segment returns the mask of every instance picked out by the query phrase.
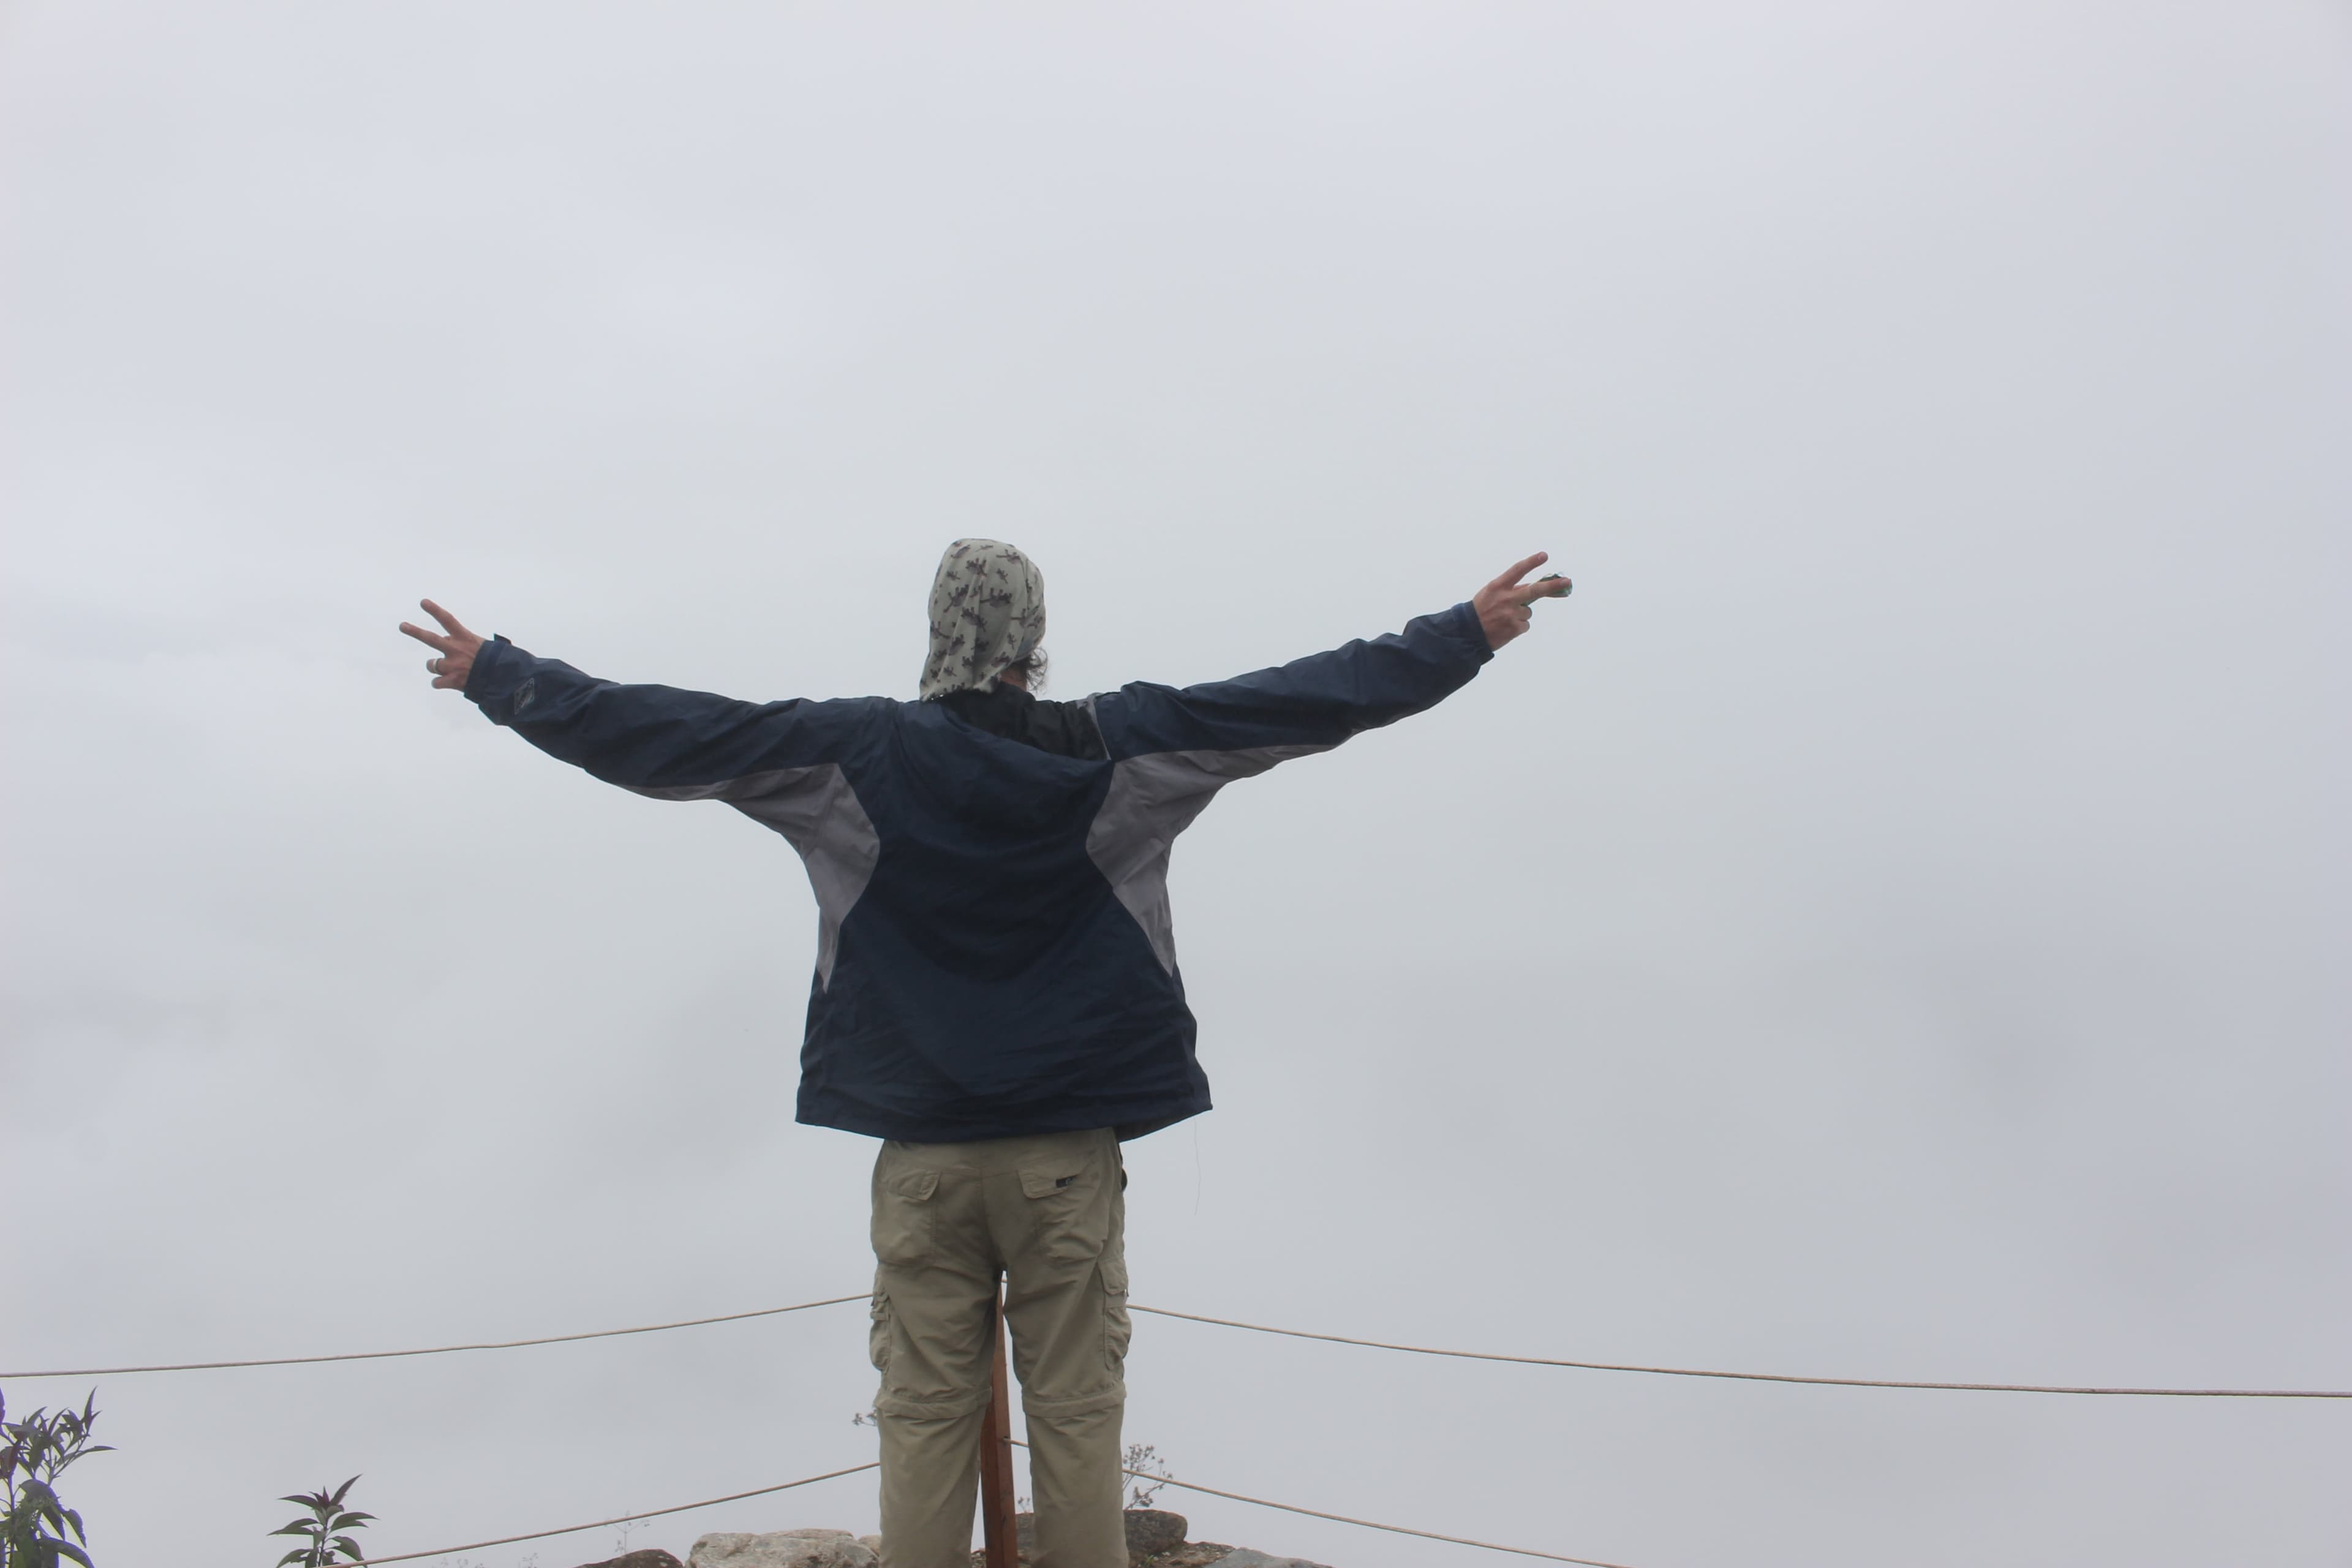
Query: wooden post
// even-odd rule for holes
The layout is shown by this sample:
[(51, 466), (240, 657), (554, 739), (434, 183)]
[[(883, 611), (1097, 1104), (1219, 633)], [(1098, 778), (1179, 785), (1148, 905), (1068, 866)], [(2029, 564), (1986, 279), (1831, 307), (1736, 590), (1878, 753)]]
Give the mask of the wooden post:
[(1014, 1483), (1012, 1465), (1009, 1384), (1003, 1288), (1001, 1284), (993, 1314), (992, 1364), (992, 1400), (983, 1420), (980, 1457), (982, 1505), (986, 1568), (1018, 1568)]

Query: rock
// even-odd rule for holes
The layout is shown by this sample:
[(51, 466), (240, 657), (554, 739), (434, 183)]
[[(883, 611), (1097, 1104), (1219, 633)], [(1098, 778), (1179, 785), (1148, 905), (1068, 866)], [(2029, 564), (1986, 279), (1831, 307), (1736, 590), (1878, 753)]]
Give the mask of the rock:
[(598, 1563), (584, 1565), (584, 1568), (683, 1568), (675, 1556), (666, 1551), (656, 1549), (641, 1549)]
[(1217, 1561), (1216, 1568), (1323, 1568), (1306, 1560), (1287, 1557), (1276, 1558), (1251, 1549), (1244, 1548), (1236, 1550)]
[[(1127, 1510), (1122, 1513), (1129, 1563), (1137, 1565), (1148, 1558), (1183, 1545), (1189, 1524), (1183, 1516), (1159, 1510)], [(1034, 1560), (1035, 1553), (1034, 1516), (1031, 1511), (1015, 1514), (1017, 1555), (1024, 1564)]]
[(805, 1529), (767, 1533), (715, 1532), (699, 1537), (691, 1550), (687, 1568), (877, 1568), (877, 1553), (847, 1531)]
[(877, 1533), (857, 1537), (859, 1543), (866, 1546), (878, 1556), (883, 1540)]
[[(1212, 1568), (1234, 1551), (1232, 1546), (1216, 1542), (1198, 1542), (1184, 1543), (1150, 1557), (1132, 1560), (1129, 1568)], [(970, 1556), (970, 1568), (987, 1568), (984, 1552), (976, 1549)], [(1023, 1558), (1024, 1568), (1029, 1560)]]
[(1212, 1568), (1235, 1551), (1232, 1546), (1216, 1542), (1197, 1542), (1186, 1543), (1147, 1560), (1150, 1568)]
[(1166, 1552), (1185, 1543), (1189, 1524), (1185, 1517), (1171, 1511), (1150, 1509), (1130, 1509), (1124, 1511), (1126, 1542), (1131, 1563)]

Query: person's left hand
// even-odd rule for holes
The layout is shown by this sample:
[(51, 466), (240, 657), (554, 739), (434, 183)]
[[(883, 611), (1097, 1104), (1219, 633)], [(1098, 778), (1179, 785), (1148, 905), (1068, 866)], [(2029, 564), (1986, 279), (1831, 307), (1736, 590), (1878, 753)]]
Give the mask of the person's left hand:
[(446, 635), (437, 635), (404, 620), (398, 630), (440, 651), (438, 657), (425, 660), (426, 669), (434, 676), (433, 688), (461, 690), (466, 685), (474, 658), (485, 639), (471, 632), (431, 599), (421, 600), (421, 607), (440, 623)]
[(1519, 581), (1549, 559), (1548, 552), (1538, 552), (1516, 563), (1480, 590), (1472, 601), (1491, 649), (1497, 649), (1530, 628), (1532, 603), (1538, 598), (1563, 596), (1569, 590), (1566, 579), (1545, 579), (1528, 584)]

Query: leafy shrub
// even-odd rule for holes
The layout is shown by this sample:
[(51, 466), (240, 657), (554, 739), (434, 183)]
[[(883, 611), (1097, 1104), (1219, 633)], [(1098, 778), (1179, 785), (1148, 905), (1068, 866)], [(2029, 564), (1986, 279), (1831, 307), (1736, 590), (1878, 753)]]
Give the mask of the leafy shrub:
[(343, 1503), (357, 1478), (356, 1474), (331, 1493), (323, 1488), (312, 1494), (291, 1494), (279, 1500), (302, 1505), (310, 1510), (310, 1518), (299, 1517), (269, 1534), (308, 1537), (310, 1544), (289, 1552), (278, 1560), (278, 1568), (326, 1568), (330, 1563), (362, 1562), (363, 1552), (345, 1531), (364, 1526), (373, 1514), (344, 1510)]
[(20, 1423), (5, 1422), (5, 1400), (0, 1398), (0, 1436), (5, 1436), (5, 1447), (0, 1447), (0, 1568), (56, 1568), (60, 1557), (89, 1568), (86, 1531), (79, 1512), (62, 1505), (54, 1488), (58, 1475), (84, 1455), (111, 1450), (109, 1445), (91, 1445), (88, 1440), (96, 1417), (94, 1389), (79, 1413), (68, 1406), (53, 1415), (39, 1407)]

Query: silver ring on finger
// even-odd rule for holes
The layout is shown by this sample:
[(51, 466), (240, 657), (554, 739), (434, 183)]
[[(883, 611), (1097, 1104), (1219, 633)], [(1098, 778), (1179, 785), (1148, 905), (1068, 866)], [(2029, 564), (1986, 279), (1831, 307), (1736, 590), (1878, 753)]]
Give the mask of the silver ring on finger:
[(437, 658), (427, 659), (426, 664), (428, 671), (436, 675), (443, 673), (443, 660)]

